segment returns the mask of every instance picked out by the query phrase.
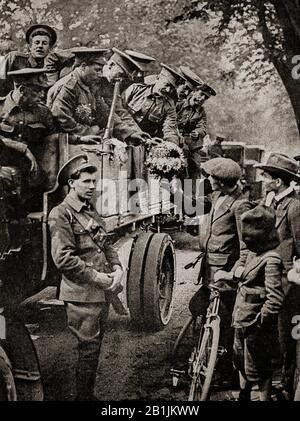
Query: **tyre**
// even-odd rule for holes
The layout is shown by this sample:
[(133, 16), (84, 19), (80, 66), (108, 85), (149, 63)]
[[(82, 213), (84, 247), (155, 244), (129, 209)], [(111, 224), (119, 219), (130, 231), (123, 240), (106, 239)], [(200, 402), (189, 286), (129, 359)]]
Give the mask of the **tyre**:
[(168, 234), (154, 234), (150, 242), (146, 257), (144, 273), (143, 300), (143, 314), (145, 328), (148, 330), (162, 330), (169, 322), (171, 317), (172, 311), (173, 295), (175, 287), (175, 276), (176, 270), (175, 251), (172, 239)]
[(0, 399), (8, 400), (29, 401), (42, 401), (44, 397), (42, 381), (38, 358), (35, 348), (28, 331), (21, 321), (13, 319), (6, 319), (6, 338), (0, 346)]
[(146, 255), (150, 241), (153, 236), (153, 233), (141, 233), (134, 242), (132, 248), (129, 261), (129, 269), (127, 281), (127, 302), (130, 313), (131, 318), (131, 322), (136, 326), (141, 326), (143, 322), (143, 294), (144, 272), (144, 268), (146, 260)]
[(4, 350), (0, 347), (0, 401), (17, 401), (17, 394), (16, 387), (12, 371), (12, 367), (10, 362)]
[(186, 365), (186, 372), (188, 367), (188, 360), (194, 348), (196, 348), (200, 338), (202, 337), (203, 327), (203, 317), (199, 316), (195, 318), (194, 316), (190, 316), (186, 321), (178, 335), (174, 344), (172, 352), (172, 362), (174, 366), (182, 365)]
[(192, 379), (189, 396), (189, 401), (206, 401), (209, 397), (209, 391), (217, 360), (220, 331), (219, 319), (215, 318), (205, 327), (200, 347), (194, 356)]

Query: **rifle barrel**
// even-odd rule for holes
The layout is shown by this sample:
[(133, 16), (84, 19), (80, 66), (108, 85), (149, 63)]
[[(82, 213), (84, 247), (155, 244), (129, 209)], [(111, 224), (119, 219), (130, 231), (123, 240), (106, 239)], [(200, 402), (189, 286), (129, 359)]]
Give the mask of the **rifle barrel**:
[(120, 86), (120, 82), (118, 79), (115, 83), (114, 87), (113, 98), (111, 106), (107, 124), (104, 135), (103, 139), (105, 140), (111, 137), (114, 123), (114, 116), (116, 107), (117, 99), (119, 94)]

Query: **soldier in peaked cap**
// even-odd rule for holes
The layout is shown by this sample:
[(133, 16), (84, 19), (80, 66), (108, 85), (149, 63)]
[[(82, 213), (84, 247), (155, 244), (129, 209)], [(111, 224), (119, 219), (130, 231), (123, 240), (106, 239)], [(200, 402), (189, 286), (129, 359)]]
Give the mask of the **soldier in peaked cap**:
[[(0, 134), (5, 143), (10, 143), (19, 154), (12, 154), (6, 157), (4, 162), (2, 157), (2, 165), (17, 167), (21, 170), (23, 182), (23, 195), (25, 201), (37, 188), (41, 188), (46, 179), (41, 169), (38, 165), (35, 158), (37, 151), (45, 140), (46, 136), (54, 132), (54, 122), (50, 111), (44, 104), (40, 102), (40, 92), (45, 82), (41, 78), (45, 73), (43, 69), (37, 69), (29, 68), (8, 72), (14, 83), (14, 89), (5, 97), (0, 98)], [(24, 163), (21, 154), (27, 158)], [(28, 164), (29, 159), (30, 167)]]
[[(241, 215), (251, 208), (251, 204), (245, 199), (239, 186), (238, 181), (242, 174), (241, 169), (237, 163), (230, 159), (224, 158), (214, 158), (204, 163), (202, 167), (211, 184), (213, 191), (211, 195), (212, 205), (210, 212), (199, 229), (200, 248), (204, 255), (199, 277), (202, 281), (203, 285), (190, 301), (190, 310), (194, 315), (205, 314), (209, 299), (209, 291), (208, 286), (216, 281), (233, 281), (236, 268), (244, 265), (248, 252), (241, 234)], [(227, 353), (220, 368), (221, 379), (230, 383), (234, 379), (232, 362), (233, 330), (231, 326), (231, 318), (236, 294), (234, 286), (221, 297), (221, 344), (226, 348)]]
[[(95, 143), (99, 142), (106, 126), (109, 113), (109, 105), (105, 100), (105, 96), (101, 86), (101, 81), (103, 78), (102, 70), (106, 62), (107, 49), (91, 48), (82, 47), (71, 50), (75, 55), (75, 59), (74, 70), (69, 74), (54, 84), (51, 88), (48, 93), (47, 103), (62, 132), (72, 134), (76, 141), (80, 143), (82, 142)], [(117, 109), (114, 121), (114, 136), (122, 140), (141, 138), (141, 131), (138, 126), (130, 116), (128, 119), (121, 119), (118, 115)]]
[(57, 181), (60, 186), (68, 185), (69, 192), (61, 204), (52, 209), (48, 219), (51, 236), (51, 248), (53, 260), (62, 277), (59, 295), (59, 299), (64, 301), (67, 314), (69, 328), (78, 341), (78, 358), (76, 372), (77, 400), (95, 400), (94, 391), (100, 348), (108, 316), (110, 300), (109, 294), (120, 292), (123, 273), (122, 266), (119, 260), (117, 252), (111, 243), (105, 230), (105, 223), (93, 207), (91, 201), (96, 185), (96, 167), (88, 161), (88, 157), (83, 154), (71, 158), (61, 169), (58, 174)]
[(184, 78), (175, 70), (166, 65), (161, 62), (161, 71), (157, 76), (154, 85), (138, 84), (133, 84), (126, 90), (124, 95), (127, 106), (131, 114), (142, 129), (153, 137), (157, 136), (181, 146), (181, 137), (178, 131), (176, 109), (174, 101), (172, 97), (178, 85), (184, 82)]
[(139, 65), (141, 70), (137, 71), (132, 74), (132, 78), (133, 82), (138, 83), (143, 83), (144, 81), (144, 76), (145, 72), (149, 69), (149, 65), (156, 61), (156, 59), (143, 53), (138, 52), (131, 50), (125, 50), (126, 55), (127, 54), (135, 60)]
[(24, 53), (17, 51), (13, 51), (7, 54), (0, 62), (0, 79), (2, 79), (1, 88), (1, 95), (7, 94), (13, 87), (12, 81), (9, 77), (8, 72), (25, 68), (44, 68), (45, 60), (47, 56), (55, 45), (57, 39), (57, 35), (54, 29), (48, 25), (38, 24), (30, 27), (26, 32), (26, 41), (29, 49), (28, 53)]
[(202, 81), (199, 76), (187, 67), (181, 65), (180, 70), (186, 81), (184, 85), (177, 87), (178, 100), (176, 107), (179, 130), (184, 139), (184, 147), (188, 163), (188, 174), (193, 183), (193, 194), (196, 194), (196, 180), (201, 178), (200, 168), (203, 160), (207, 159), (207, 152), (203, 150), (204, 137), (207, 135), (207, 116), (203, 105), (210, 95), (216, 95), (215, 91)]
[(299, 169), (299, 163), (295, 160), (286, 155), (279, 153), (271, 153), (265, 163), (255, 165), (259, 168), (263, 170), (263, 182), (267, 195), (265, 204), (274, 209), (276, 216), (276, 227), (280, 243), (278, 249), (282, 259), (284, 267), (282, 280), (285, 296), (283, 307), (279, 320), (280, 343), (282, 356), (284, 363), (282, 374), (282, 386), (288, 393), (291, 398), (293, 395), (293, 383), (296, 353), (296, 341), (292, 338), (291, 333), (293, 327), (292, 322), (293, 316), (299, 314), (300, 310), (300, 287), (296, 285), (289, 286), (287, 280), (287, 273), (293, 266), (293, 258), (300, 259), (300, 226), (299, 222), (300, 208), (300, 201), (294, 189), (291, 185), (291, 181), (300, 182)]

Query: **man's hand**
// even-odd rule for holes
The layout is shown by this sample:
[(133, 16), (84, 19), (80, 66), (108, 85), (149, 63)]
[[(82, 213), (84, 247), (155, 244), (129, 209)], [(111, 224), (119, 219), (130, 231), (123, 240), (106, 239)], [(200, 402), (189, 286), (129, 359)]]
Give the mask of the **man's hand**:
[(122, 289), (121, 281), (124, 273), (121, 267), (120, 266), (116, 266), (114, 272), (110, 273), (111, 278), (112, 276), (113, 281), (110, 287), (105, 290), (110, 291), (116, 293), (117, 293), (121, 292), (123, 288)]
[(85, 135), (80, 137), (80, 142), (78, 143), (89, 144), (97, 144), (101, 143), (102, 139), (101, 136), (93, 135)]
[(90, 127), (89, 130), (89, 131), (91, 135), (97, 135), (95, 136), (99, 135), (100, 131), (100, 127), (98, 125), (94, 125)]
[(113, 282), (113, 278), (110, 274), (99, 272), (98, 271), (96, 279), (100, 286), (105, 290), (112, 286)]
[(38, 165), (36, 160), (34, 156), (30, 150), (31, 149), (27, 148), (25, 153), (25, 157), (29, 160), (31, 164), (30, 173), (35, 174), (36, 174), (38, 169)]
[(197, 140), (199, 137), (199, 133), (195, 130), (193, 130), (190, 134), (191, 139), (193, 140)]
[(137, 132), (132, 134), (131, 133), (130, 139), (135, 146), (138, 146), (142, 144), (145, 144), (148, 139), (151, 138), (147, 133), (143, 132)]
[(227, 272), (223, 270), (219, 270), (215, 273), (214, 278), (214, 282), (225, 281), (232, 281), (233, 279), (233, 272)]

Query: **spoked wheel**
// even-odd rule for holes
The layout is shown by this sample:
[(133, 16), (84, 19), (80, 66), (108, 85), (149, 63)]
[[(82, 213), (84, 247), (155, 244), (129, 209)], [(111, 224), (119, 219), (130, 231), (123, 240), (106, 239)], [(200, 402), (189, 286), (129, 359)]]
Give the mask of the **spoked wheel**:
[(212, 320), (210, 324), (205, 327), (200, 346), (192, 355), (190, 363), (190, 372), (192, 379), (189, 396), (189, 401), (206, 401), (209, 397), (209, 391), (217, 360), (220, 331), (219, 321), (217, 318)]
[(202, 337), (203, 331), (203, 316), (193, 317), (195, 316), (190, 316), (186, 321), (181, 330), (176, 340), (172, 351), (171, 360), (172, 367), (171, 369), (171, 373), (173, 381), (173, 386), (177, 386), (179, 378), (181, 379), (181, 382), (188, 391), (189, 385), (188, 371), (189, 369), (189, 361), (192, 353), (194, 349), (198, 347)]
[(14, 379), (10, 362), (4, 350), (0, 346), (0, 401), (17, 401), (17, 394), (16, 387)]

